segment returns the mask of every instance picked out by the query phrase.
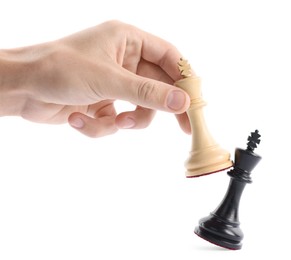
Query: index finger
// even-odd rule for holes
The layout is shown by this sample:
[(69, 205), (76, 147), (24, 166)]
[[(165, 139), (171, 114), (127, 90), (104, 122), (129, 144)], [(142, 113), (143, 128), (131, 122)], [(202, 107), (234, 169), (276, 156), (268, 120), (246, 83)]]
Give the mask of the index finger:
[(139, 31), (139, 35), (142, 45), (141, 55), (143, 59), (155, 64), (159, 66), (175, 81), (179, 80), (181, 77), (179, 72), (177, 63), (182, 56), (181, 54), (175, 46), (165, 40), (144, 31)]

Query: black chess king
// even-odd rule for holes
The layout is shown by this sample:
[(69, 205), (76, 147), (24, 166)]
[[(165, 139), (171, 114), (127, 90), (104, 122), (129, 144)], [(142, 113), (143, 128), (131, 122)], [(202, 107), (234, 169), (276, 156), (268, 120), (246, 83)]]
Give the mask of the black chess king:
[(241, 249), (242, 245), (243, 233), (240, 227), (239, 217), (238, 213), (240, 200), (241, 196), (246, 184), (252, 182), (250, 175), (252, 171), (261, 159), (261, 156), (257, 155), (254, 150), (260, 142), (260, 134), (257, 130), (248, 137), (247, 149), (236, 148), (235, 153), (235, 158), (233, 168), (226, 173), (231, 177), (227, 191), (224, 198), (218, 207), (206, 217), (200, 219), (199, 224), (195, 229), (195, 234), (208, 241), (216, 245), (229, 249), (236, 250)]

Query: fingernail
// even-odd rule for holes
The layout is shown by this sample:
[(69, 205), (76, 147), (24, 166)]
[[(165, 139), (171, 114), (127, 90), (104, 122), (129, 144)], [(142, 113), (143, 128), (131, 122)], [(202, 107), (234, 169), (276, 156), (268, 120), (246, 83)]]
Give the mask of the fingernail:
[(70, 124), (72, 127), (80, 129), (84, 127), (85, 123), (84, 122), (81, 118), (75, 118), (72, 120), (71, 118), (70, 123)]
[(121, 128), (126, 129), (131, 128), (135, 126), (135, 122), (132, 118), (128, 117), (125, 118), (121, 121), (119, 122), (118, 127)]
[(172, 109), (173, 110), (179, 110), (183, 107), (184, 107), (186, 101), (186, 97), (184, 93), (183, 92), (178, 90), (173, 90), (175, 91), (170, 92), (167, 98), (167, 104), (168, 108)]

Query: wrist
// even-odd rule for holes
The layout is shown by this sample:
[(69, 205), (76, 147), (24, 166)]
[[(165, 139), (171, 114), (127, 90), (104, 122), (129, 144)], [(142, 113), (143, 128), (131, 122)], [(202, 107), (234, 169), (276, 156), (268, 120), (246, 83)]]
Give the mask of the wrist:
[(22, 49), (4, 50), (0, 50), (0, 116), (17, 116), (21, 115), (22, 109), (26, 103), (29, 96), (29, 82), (31, 77), (32, 71), (33, 63), (25, 58), (26, 49)]

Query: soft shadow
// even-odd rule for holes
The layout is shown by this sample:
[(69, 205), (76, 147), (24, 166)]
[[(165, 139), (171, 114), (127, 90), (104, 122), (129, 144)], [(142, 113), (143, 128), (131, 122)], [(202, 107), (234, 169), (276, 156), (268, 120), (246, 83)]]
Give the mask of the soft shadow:
[(235, 251), (237, 250), (232, 250), (228, 249), (218, 246), (210, 244), (208, 245), (196, 245), (194, 246), (196, 250), (207, 251)]

